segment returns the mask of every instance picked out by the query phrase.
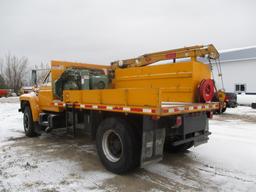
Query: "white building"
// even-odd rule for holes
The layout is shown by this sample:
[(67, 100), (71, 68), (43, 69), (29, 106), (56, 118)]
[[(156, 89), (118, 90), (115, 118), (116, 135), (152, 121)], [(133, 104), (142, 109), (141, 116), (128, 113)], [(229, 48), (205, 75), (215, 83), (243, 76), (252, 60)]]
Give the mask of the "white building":
[[(238, 49), (226, 50), (220, 52), (220, 60), (222, 73), (223, 77), (224, 87), (226, 92), (234, 92), (239, 94), (244, 93), (247, 95), (256, 95), (256, 46), (252, 47), (247, 47)], [(221, 88), (221, 81), (217, 74), (217, 69), (215, 64), (213, 64), (213, 74), (218, 88)]]

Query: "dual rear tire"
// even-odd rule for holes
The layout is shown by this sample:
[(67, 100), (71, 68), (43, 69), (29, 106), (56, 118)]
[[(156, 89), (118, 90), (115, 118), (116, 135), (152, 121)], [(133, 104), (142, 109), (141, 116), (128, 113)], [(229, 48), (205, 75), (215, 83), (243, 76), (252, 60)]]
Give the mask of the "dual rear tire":
[(96, 139), (97, 151), (99, 156), (102, 163), (106, 168), (108, 170), (117, 174), (121, 174), (126, 173), (134, 169), (139, 166), (140, 160), (140, 145), (132, 128), (128, 123), (128, 122), (122, 119), (118, 118), (107, 118), (100, 124), (96, 135)]

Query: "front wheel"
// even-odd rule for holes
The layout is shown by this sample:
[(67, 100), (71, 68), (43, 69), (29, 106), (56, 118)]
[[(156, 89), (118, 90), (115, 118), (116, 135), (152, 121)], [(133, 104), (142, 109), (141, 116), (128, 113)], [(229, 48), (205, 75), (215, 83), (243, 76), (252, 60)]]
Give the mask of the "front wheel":
[(32, 116), (31, 110), (29, 106), (26, 106), (24, 110), (23, 119), (23, 123), (24, 127), (25, 135), (29, 137), (33, 137), (37, 136), (36, 132), (35, 131), (35, 126), (33, 121)]
[(122, 174), (134, 169), (139, 166), (139, 150), (140, 148), (138, 144), (138, 140), (134, 139), (136, 138), (132, 129), (126, 121), (121, 119), (115, 118), (106, 118), (100, 125), (97, 131), (96, 142), (98, 154), (103, 165), (110, 171), (118, 174)]

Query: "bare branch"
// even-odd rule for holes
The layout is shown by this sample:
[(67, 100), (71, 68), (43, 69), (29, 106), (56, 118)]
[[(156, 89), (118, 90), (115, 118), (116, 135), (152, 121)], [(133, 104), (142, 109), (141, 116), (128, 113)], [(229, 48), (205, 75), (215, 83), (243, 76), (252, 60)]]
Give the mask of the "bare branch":
[(23, 57), (19, 58), (9, 53), (9, 54), (6, 55), (5, 58), (2, 71), (3, 71), (3, 77), (8, 87), (9, 88), (14, 89), (15, 92), (18, 93), (21, 87), (22, 87), (26, 80), (27, 76), (26, 77), (26, 72), (28, 65), (28, 59), (25, 57)]

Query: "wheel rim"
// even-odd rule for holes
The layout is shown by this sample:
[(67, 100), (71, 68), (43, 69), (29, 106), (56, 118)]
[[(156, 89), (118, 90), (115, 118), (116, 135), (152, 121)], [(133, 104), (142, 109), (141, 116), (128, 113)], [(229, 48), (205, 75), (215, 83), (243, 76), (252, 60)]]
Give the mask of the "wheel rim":
[(116, 162), (119, 161), (122, 155), (123, 151), (123, 146), (122, 141), (119, 134), (117, 133), (113, 130), (109, 130), (104, 133), (102, 141), (102, 148), (105, 156), (108, 160), (112, 162)]
[(24, 119), (23, 120), (24, 124), (24, 128), (26, 132), (29, 130), (29, 119), (28, 114), (24, 114)]

